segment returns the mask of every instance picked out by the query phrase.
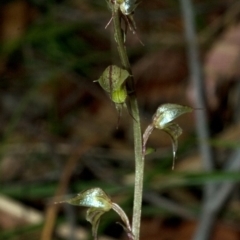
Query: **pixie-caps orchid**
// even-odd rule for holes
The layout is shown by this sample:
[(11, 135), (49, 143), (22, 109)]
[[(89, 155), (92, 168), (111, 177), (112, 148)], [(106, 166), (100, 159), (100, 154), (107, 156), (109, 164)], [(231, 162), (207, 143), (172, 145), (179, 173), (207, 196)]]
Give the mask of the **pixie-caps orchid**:
[(126, 85), (126, 81), (127, 79), (130, 75), (128, 71), (115, 65), (109, 65), (104, 71), (98, 80), (94, 81), (99, 83), (102, 88), (109, 94), (110, 98), (115, 105), (116, 108), (120, 118), (122, 111), (124, 105), (126, 107), (127, 92)]
[(124, 15), (128, 15), (133, 14), (134, 10), (135, 10), (139, 3), (137, 3), (137, 0), (122, 0), (120, 5), (120, 9), (121, 11)]
[[(120, 11), (121, 15), (121, 17), (124, 21), (125, 23), (133, 33), (136, 33), (136, 29), (137, 29), (134, 19), (133, 15), (136, 8), (140, 2), (139, 2), (136, 0), (106, 0), (107, 4), (112, 11), (113, 16), (118, 11)], [(106, 29), (112, 20), (114, 18), (112, 17), (106, 26)], [(127, 29), (127, 27), (124, 32), (124, 35), (126, 35)]]
[(98, 80), (96, 80), (105, 91), (109, 94), (111, 99), (116, 105), (116, 107), (125, 103), (127, 96), (127, 92), (125, 83), (129, 75), (128, 71), (119, 67), (115, 65), (110, 65), (105, 69), (103, 73)]
[(172, 140), (173, 152), (173, 162), (172, 169), (174, 169), (175, 161), (176, 157), (176, 153), (178, 146), (178, 137), (182, 134), (182, 130), (179, 125), (173, 122), (172, 121), (181, 115), (190, 112), (192, 112), (193, 109), (191, 107), (179, 105), (177, 104), (168, 103), (159, 106), (156, 112), (153, 116), (153, 120), (151, 124), (148, 126), (143, 136), (143, 154), (147, 153), (146, 152), (146, 144), (148, 139), (154, 128), (156, 128), (164, 131), (169, 134)]
[(101, 216), (105, 213), (112, 209), (120, 216), (124, 224), (124, 229), (125, 229), (130, 240), (132, 240), (133, 236), (130, 224), (128, 219), (124, 211), (115, 203), (113, 203), (106, 193), (100, 188), (91, 188), (78, 194), (77, 196), (68, 200), (62, 201), (56, 203), (68, 203), (72, 205), (87, 207), (89, 208), (87, 211), (86, 216), (86, 220), (90, 222), (92, 225), (92, 234), (94, 238), (94, 240), (97, 240), (97, 234), (98, 228), (100, 221)]

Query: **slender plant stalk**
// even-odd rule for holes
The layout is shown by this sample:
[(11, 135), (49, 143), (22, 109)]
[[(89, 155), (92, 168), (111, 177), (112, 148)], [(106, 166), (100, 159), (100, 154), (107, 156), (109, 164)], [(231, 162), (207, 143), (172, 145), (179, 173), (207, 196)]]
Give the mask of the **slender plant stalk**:
[(131, 112), (133, 119), (134, 148), (135, 154), (135, 178), (133, 212), (132, 229), (135, 239), (135, 240), (139, 240), (140, 230), (141, 217), (142, 199), (143, 186), (144, 166), (144, 156), (142, 150), (142, 136), (141, 129), (139, 112), (138, 105), (135, 92), (134, 79), (132, 75), (131, 67), (129, 61), (126, 49), (124, 42), (124, 38), (123, 33), (121, 26), (121, 15), (119, 8), (113, 4), (112, 7), (113, 22), (114, 28), (114, 35), (122, 65), (125, 69), (129, 71), (130, 75), (131, 75), (127, 84), (128, 91), (129, 93), (129, 97)]

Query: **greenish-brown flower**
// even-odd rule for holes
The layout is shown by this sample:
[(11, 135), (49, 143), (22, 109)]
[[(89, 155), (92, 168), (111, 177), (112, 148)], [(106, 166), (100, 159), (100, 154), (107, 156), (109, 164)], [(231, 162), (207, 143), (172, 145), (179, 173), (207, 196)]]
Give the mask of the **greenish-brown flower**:
[(145, 154), (146, 150), (146, 144), (148, 139), (154, 128), (156, 128), (164, 131), (169, 134), (172, 140), (173, 150), (173, 164), (172, 168), (174, 168), (175, 161), (176, 157), (176, 153), (178, 146), (178, 137), (182, 134), (182, 130), (179, 125), (173, 122), (172, 121), (181, 115), (190, 112), (192, 112), (193, 109), (191, 107), (179, 105), (177, 104), (168, 103), (160, 106), (158, 108), (156, 112), (153, 116), (153, 120), (152, 122), (147, 128), (143, 136), (143, 154)]

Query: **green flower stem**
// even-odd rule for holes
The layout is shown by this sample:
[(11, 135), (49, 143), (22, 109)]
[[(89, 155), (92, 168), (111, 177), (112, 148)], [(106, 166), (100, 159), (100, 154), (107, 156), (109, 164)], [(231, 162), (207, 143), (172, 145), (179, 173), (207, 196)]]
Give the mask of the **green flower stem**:
[(143, 186), (144, 166), (144, 157), (142, 149), (142, 136), (141, 129), (139, 112), (138, 105), (135, 92), (134, 79), (132, 75), (131, 67), (129, 61), (124, 41), (124, 36), (123, 31), (121, 27), (121, 14), (118, 6), (113, 4), (112, 7), (113, 22), (114, 28), (114, 35), (122, 65), (130, 74), (129, 81), (128, 79), (127, 86), (128, 92), (131, 110), (131, 112), (133, 119), (134, 148), (135, 152), (135, 175), (134, 198), (133, 215), (132, 226), (132, 230), (135, 237), (135, 240), (139, 240), (140, 230), (141, 217), (142, 199)]

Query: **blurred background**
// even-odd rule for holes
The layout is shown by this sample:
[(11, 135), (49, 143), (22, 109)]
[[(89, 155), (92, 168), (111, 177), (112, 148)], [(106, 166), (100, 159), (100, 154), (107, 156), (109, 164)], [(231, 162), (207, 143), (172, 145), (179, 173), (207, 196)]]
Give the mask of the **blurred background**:
[[(53, 201), (61, 201), (91, 187), (100, 187), (117, 203), (122, 206), (130, 218), (132, 213), (134, 170), (132, 119), (127, 110), (124, 110), (117, 129), (118, 113), (105, 92), (94, 82), (109, 64), (120, 64), (111, 25), (104, 29), (111, 17), (104, 0), (47, 0), (0, 0), (0, 119), (0, 239), (16, 240), (25, 239), (58, 240), (64, 239), (77, 240), (91, 239), (91, 226), (85, 219), (86, 209), (65, 204), (54, 205)], [(167, 0), (142, 0), (134, 15), (137, 26), (137, 34), (128, 33), (126, 43), (135, 78), (143, 131), (149, 123), (158, 106), (164, 103), (177, 103), (198, 108), (193, 113), (184, 115), (177, 120), (184, 131), (180, 138), (175, 170), (171, 172), (172, 158), (171, 138), (165, 133), (155, 129), (147, 144), (157, 150), (146, 158), (142, 220), (141, 239), (173, 240), (177, 239), (214, 240), (240, 240), (240, 195), (239, 191), (240, 149), (240, 2), (236, 0)], [(100, 240), (127, 239), (120, 225), (115, 223), (120, 220), (114, 213), (110, 212), (102, 217), (99, 229)]]

